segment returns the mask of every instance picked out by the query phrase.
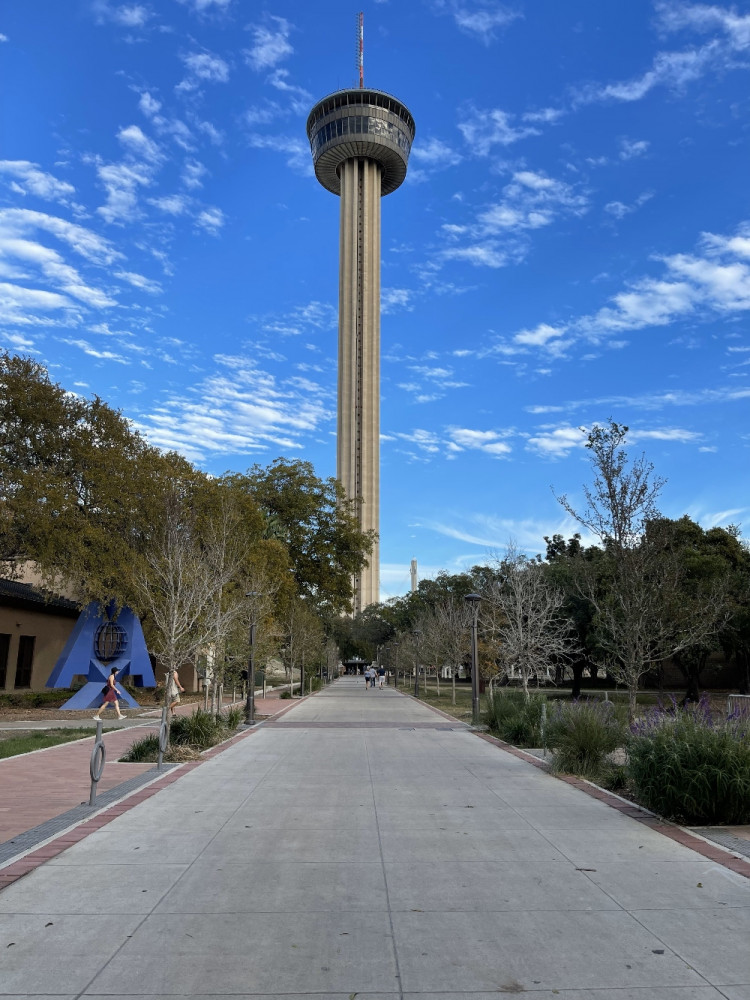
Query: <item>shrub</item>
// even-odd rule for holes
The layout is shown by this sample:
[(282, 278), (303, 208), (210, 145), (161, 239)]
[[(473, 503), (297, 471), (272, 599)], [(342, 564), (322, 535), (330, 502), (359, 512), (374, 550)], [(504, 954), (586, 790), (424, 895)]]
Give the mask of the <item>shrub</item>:
[(285, 690), (280, 693), (279, 698), (282, 699), (291, 699), (292, 697), (291, 691), (287, 690)]
[(176, 745), (194, 746), (203, 749), (213, 746), (224, 738), (225, 732), (225, 725), (222, 717), (218, 718), (198, 707), (190, 716), (177, 716), (172, 719), (170, 727), (170, 743)]
[(119, 759), (124, 762), (131, 762), (135, 763), (156, 761), (159, 748), (159, 739), (158, 734), (150, 734), (140, 739), (135, 741), (124, 755)]
[(492, 696), (486, 699), (485, 719), (488, 726), (504, 740), (515, 745), (524, 746), (540, 746), (542, 738), (541, 733), (541, 717), (545, 696), (532, 693), (527, 700), (521, 690), (509, 688), (494, 689)]
[(566, 704), (558, 702), (550, 714), (547, 727), (547, 744), (554, 752), (553, 767), (557, 770), (595, 779), (602, 776), (606, 756), (625, 743), (626, 731), (624, 723), (610, 702), (585, 701), (574, 701)]
[(690, 824), (732, 823), (741, 824), (750, 822), (750, 719), (712, 714), (703, 701), (689, 710), (656, 711), (633, 725), (629, 744), (630, 772), (638, 800), (645, 806), (667, 818)]
[(232, 706), (227, 711), (225, 718), (225, 725), (228, 730), (235, 731), (239, 726), (243, 720), (244, 716), (244, 709), (240, 706)]

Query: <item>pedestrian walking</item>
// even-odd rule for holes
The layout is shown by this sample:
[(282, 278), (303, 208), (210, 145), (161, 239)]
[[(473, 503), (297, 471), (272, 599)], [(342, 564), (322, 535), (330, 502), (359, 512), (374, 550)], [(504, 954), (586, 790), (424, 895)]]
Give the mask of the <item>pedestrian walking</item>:
[(109, 706), (115, 707), (117, 719), (125, 719), (120, 710), (118, 699), (121, 695), (116, 686), (116, 680), (117, 668), (113, 667), (102, 691), (104, 698), (102, 704), (93, 718), (97, 721), (101, 721), (101, 711)]
[(184, 688), (180, 682), (177, 669), (175, 668), (170, 671), (167, 685), (166, 698), (171, 714), (175, 716), (175, 707), (180, 701), (180, 692), (184, 693)]
[(378, 679), (379, 689), (384, 689), (386, 671), (384, 665), (380, 664), (378, 670)]

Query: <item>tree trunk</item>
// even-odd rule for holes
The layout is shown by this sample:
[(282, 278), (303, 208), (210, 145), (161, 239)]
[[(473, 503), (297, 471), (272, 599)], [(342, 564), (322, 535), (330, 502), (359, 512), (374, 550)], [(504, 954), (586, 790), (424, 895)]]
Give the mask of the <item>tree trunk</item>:
[(436, 666), (436, 693), (439, 699), (440, 694), (439, 671), (440, 667)]
[(456, 673), (454, 668), (451, 669), (452, 687), (452, 705), (455, 706), (456, 702), (456, 682), (455, 684), (456, 677)]
[(636, 679), (636, 683), (628, 683), (628, 714), (629, 722), (633, 723), (635, 720), (637, 708), (637, 701), (638, 683)]
[(571, 695), (572, 698), (580, 698), (582, 687), (583, 672), (586, 665), (586, 660), (575, 660), (572, 665), (572, 669), (573, 677)]

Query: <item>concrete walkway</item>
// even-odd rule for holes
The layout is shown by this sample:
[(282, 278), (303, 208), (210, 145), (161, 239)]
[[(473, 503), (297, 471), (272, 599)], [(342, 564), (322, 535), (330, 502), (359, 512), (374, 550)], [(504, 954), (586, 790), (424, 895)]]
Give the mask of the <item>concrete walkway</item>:
[(365, 692), (362, 680), (344, 679), (257, 730), (0, 893), (0, 997), (238, 997), (333, 1000), (440, 997), (444, 1000), (475, 1000), (522, 992), (541, 1000), (750, 1000), (750, 882), (508, 753), (392, 690)]

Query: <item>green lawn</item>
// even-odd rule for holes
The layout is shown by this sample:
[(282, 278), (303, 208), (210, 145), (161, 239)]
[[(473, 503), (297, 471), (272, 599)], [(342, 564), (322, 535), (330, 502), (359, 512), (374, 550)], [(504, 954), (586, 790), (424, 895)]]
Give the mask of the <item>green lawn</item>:
[(78, 728), (74, 729), (61, 729), (41, 730), (32, 732), (16, 731), (4, 731), (0, 736), (0, 759), (81, 739), (81, 738), (94, 735), (90, 728)]
[[(426, 691), (423, 677), (420, 681), (420, 688), (419, 699), (440, 710), (463, 721), (470, 721), (471, 715), (471, 689), (469, 685), (461, 684), (456, 686), (456, 704), (452, 705), (452, 691), (450, 681), (440, 683), (440, 696), (437, 695), (434, 677), (430, 679)], [(411, 682), (404, 687), (401, 683), (398, 689), (413, 695), (413, 676)]]

